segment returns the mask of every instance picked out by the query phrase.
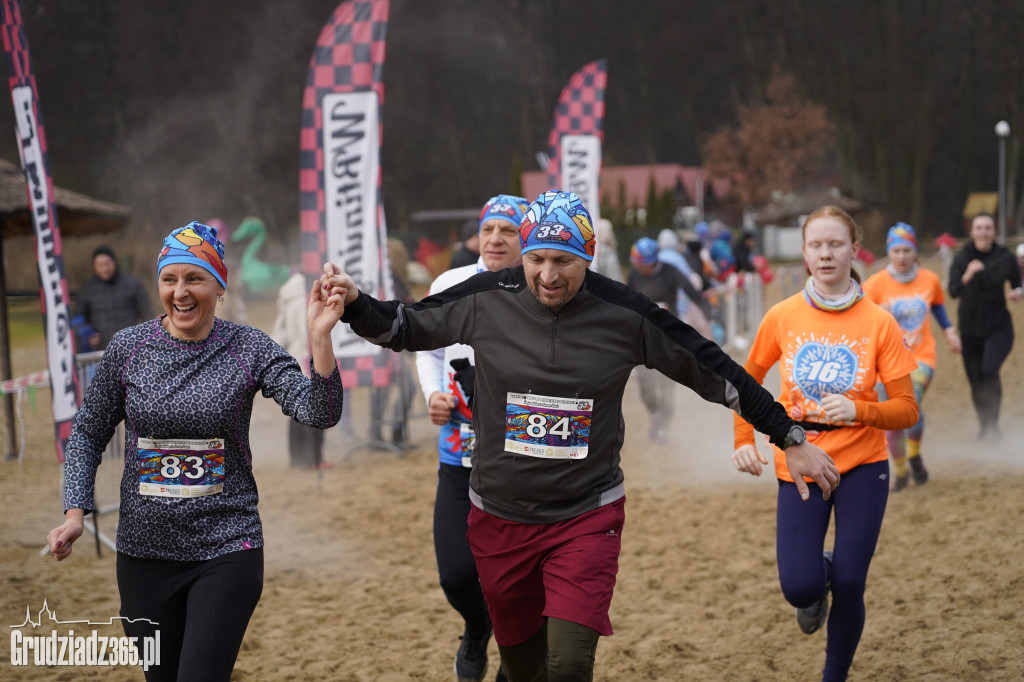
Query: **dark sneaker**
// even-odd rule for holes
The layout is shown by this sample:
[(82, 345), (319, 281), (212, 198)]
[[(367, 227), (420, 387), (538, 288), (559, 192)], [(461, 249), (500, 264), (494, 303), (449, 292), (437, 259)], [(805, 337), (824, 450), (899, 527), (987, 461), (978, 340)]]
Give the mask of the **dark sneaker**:
[[(809, 607), (796, 609), (796, 614), (797, 620), (802, 632), (809, 635), (817, 631), (825, 622), (828, 612), (828, 598), (830, 590), (830, 581), (826, 583), (825, 590), (821, 598)], [(831, 567), (833, 552), (826, 550), (823, 553), (823, 557), (827, 564)]]
[(901, 491), (909, 485), (909, 475), (903, 475), (894, 477), (892, 491), (897, 492)]
[(482, 682), (488, 669), (487, 646), (491, 636), (491, 630), (486, 631), (481, 637), (471, 637), (468, 628), (460, 638), (462, 640), (458, 649), (454, 666), (457, 682)]
[(922, 485), (927, 482), (929, 478), (929, 474), (923, 463), (923, 461), (919, 455), (908, 459), (912, 471), (911, 473), (915, 484)]

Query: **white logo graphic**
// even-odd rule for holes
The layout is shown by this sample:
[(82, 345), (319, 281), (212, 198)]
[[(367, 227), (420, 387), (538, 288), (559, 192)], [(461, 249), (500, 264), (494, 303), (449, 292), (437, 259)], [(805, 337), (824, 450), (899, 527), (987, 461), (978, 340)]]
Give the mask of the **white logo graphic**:
[[(154, 626), (159, 624), (146, 618), (130, 619), (118, 616), (105, 621), (74, 620), (60, 621), (44, 599), (44, 603), (33, 621), (30, 607), (26, 605), (26, 617), (22, 624), (9, 626), (12, 630), (10, 640), (11, 646), (10, 661), (13, 666), (114, 666), (118, 665), (141, 666), (145, 672), (152, 666), (160, 664), (160, 632), (157, 628), (152, 636), (138, 637), (118, 637), (99, 635), (94, 628), (89, 635), (76, 635), (72, 628), (66, 634), (59, 634), (55, 627), (47, 635), (25, 634), (21, 628), (31, 627), (33, 632), (36, 628), (44, 627), (44, 614), (54, 625), (110, 626), (116, 621), (131, 623), (144, 622)], [(138, 651), (141, 638), (142, 654)]]

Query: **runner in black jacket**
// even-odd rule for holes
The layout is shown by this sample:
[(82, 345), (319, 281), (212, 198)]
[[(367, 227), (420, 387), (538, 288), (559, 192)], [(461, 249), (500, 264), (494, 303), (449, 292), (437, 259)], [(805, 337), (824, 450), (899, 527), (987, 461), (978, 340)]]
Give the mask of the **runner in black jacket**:
[(344, 293), (347, 309), (342, 319), (371, 342), (394, 349), (425, 350), (462, 342), (475, 348), (476, 374), (473, 413), (478, 445), (472, 454), (471, 501), (468, 537), (476, 559), (504, 669), (511, 680), (552, 677), (575, 671), (591, 675), (598, 636), (612, 634), (608, 611), (615, 579), (623, 519), (624, 492), (620, 453), (625, 431), (621, 403), (629, 373), (637, 364), (655, 368), (709, 400), (731, 407), (786, 450), (788, 464), (805, 500), (810, 494), (802, 476), (812, 477), (827, 498), (840, 480), (833, 462), (822, 450), (802, 441), (802, 432), (773, 397), (717, 346), (639, 293), (586, 269), (593, 257), (594, 236), (588, 214), (576, 194), (548, 191), (532, 204), (522, 223), (523, 266), (482, 273), (418, 303), (381, 302), (359, 292), (350, 277), (328, 262), (322, 280), (325, 295)]
[(957, 312), (962, 346), (962, 357), (971, 389), (971, 397), (980, 425), (979, 439), (1000, 438), (998, 423), (1002, 394), (999, 372), (1013, 345), (1014, 339), (1013, 322), (1006, 304), (1007, 299), (1016, 301), (1022, 299), (1021, 274), (1014, 255), (1002, 245), (995, 243), (996, 231), (994, 219), (989, 213), (980, 213), (971, 220), (970, 233), (971, 239), (956, 255), (950, 267), (948, 289), (951, 298), (962, 298)]

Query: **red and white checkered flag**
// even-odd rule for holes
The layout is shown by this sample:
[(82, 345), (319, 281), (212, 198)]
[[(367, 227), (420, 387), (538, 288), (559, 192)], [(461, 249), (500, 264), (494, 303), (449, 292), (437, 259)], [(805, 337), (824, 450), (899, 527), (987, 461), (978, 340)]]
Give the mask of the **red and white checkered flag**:
[(548, 175), (549, 189), (561, 188), (564, 180), (561, 176), (561, 138), (565, 135), (596, 135), (603, 143), (603, 121), (605, 109), (605, 92), (607, 81), (607, 60), (603, 59), (589, 63), (574, 74), (561, 92), (555, 109), (552, 128), (549, 137), (549, 156)]
[[(339, 263), (355, 279), (360, 289), (380, 298), (390, 298), (393, 287), (387, 253), (379, 161), (384, 84), (382, 80), (390, 0), (351, 0), (341, 3), (321, 31), (312, 55), (303, 100), (300, 146), (300, 226), (302, 245), (302, 268), (310, 284), (319, 275), (324, 261)], [(353, 370), (346, 385), (387, 385), (380, 371), (367, 372), (367, 361), (355, 361), (387, 354), (355, 336), (349, 328), (335, 329), (335, 350), (343, 369)], [(382, 361), (377, 369), (390, 374), (390, 363)]]
[(27, 197), (34, 229), (46, 342), (58, 458), (63, 461), (65, 448), (78, 407), (79, 385), (76, 371), (74, 337), (70, 327), (69, 296), (62, 253), (62, 245), (47, 146), (36, 84), (27, 39), (16, 0), (2, 0), (2, 39), (9, 69), (9, 88), (14, 106), (15, 131), (27, 187)]

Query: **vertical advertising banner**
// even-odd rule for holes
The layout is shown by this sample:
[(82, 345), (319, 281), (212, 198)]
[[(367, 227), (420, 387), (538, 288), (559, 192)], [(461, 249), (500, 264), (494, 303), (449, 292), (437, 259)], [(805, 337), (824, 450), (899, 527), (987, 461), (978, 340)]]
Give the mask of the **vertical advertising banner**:
[[(548, 180), (549, 188), (572, 191), (579, 196), (590, 213), (595, 229), (599, 229), (600, 215), (600, 190), (599, 183), (601, 166), (606, 85), (607, 81), (607, 60), (602, 59), (589, 63), (574, 74), (560, 94), (555, 110), (549, 140), (549, 153)], [(591, 268), (597, 270), (597, 257)]]
[[(322, 30), (313, 51), (303, 101), (300, 153), (300, 221), (303, 271), (310, 283), (319, 275), (326, 260), (337, 264), (354, 278), (360, 290), (379, 298), (391, 298), (393, 288), (387, 253), (387, 237), (380, 191), (381, 110), (384, 98), (383, 71), (389, 0), (350, 0), (340, 4)], [(342, 370), (355, 368), (355, 359), (381, 356), (380, 349), (352, 333), (348, 325), (337, 325), (334, 331), (335, 354), (342, 362)]]
[(16, 133), (22, 166), (26, 177), (29, 207), (33, 221), (44, 323), (58, 458), (63, 461), (65, 447), (78, 406), (78, 384), (75, 361), (75, 351), (69, 313), (69, 297), (62, 254), (62, 247), (49, 164), (48, 152), (27, 39), (16, 0), (2, 0), (3, 16), (2, 37), (10, 73), (9, 84), (16, 122)]

